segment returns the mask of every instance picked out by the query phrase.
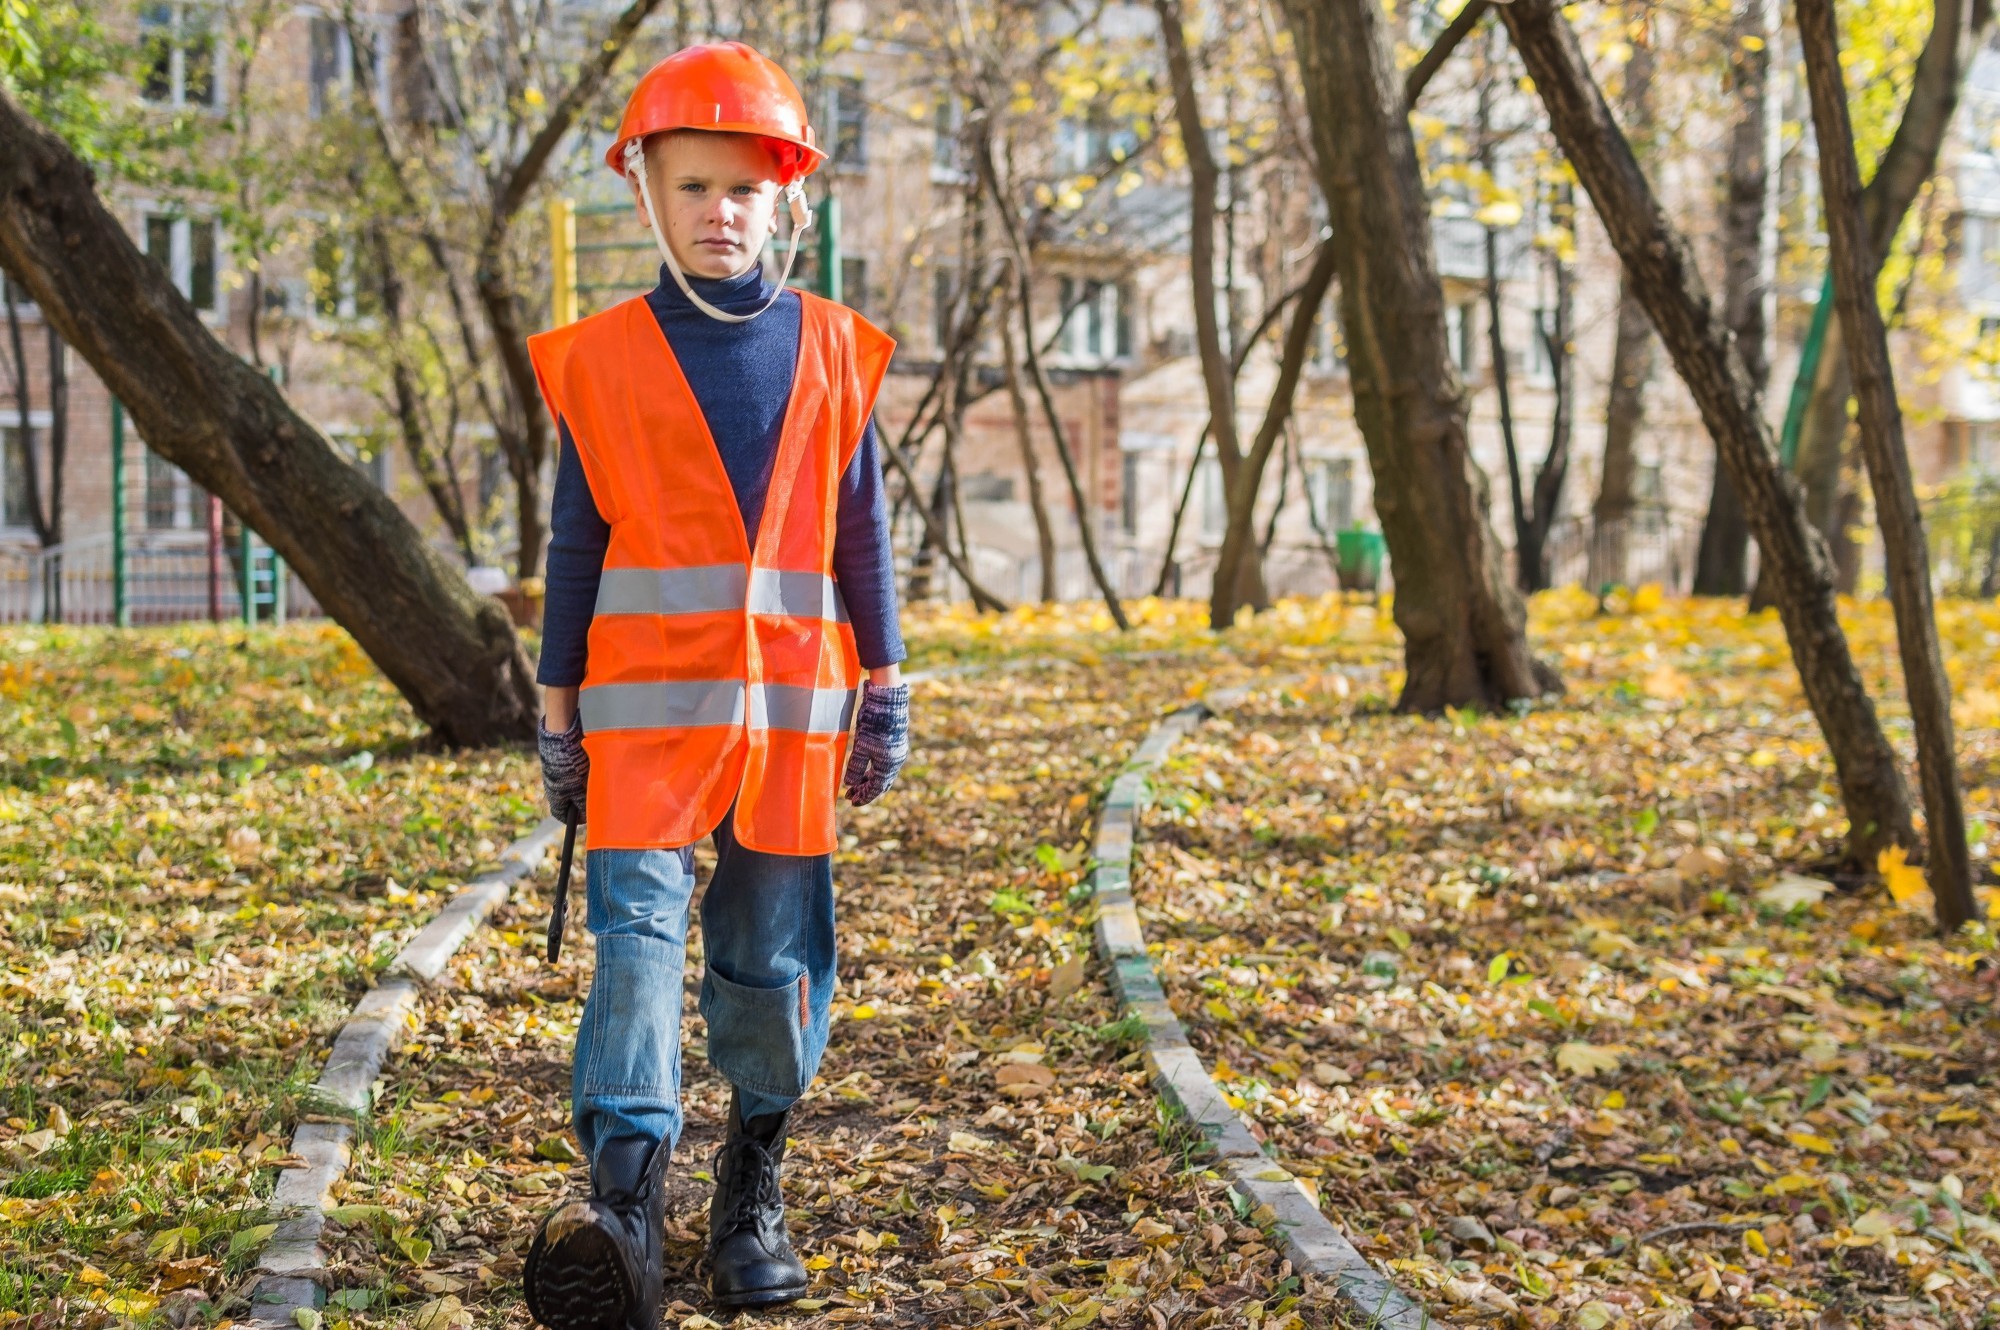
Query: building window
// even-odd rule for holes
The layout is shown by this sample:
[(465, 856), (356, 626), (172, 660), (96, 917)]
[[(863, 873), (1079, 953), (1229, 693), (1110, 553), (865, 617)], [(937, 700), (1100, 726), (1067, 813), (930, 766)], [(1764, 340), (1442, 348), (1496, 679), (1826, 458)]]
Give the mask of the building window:
[(156, 3), (142, 6), (139, 16), (139, 82), (141, 99), (162, 107), (213, 107), (219, 103), (219, 84), (216, 76), (218, 40), (206, 9), (194, 5)]
[(212, 217), (191, 218), (173, 213), (147, 212), (142, 217), (141, 235), (145, 253), (159, 263), (174, 284), (202, 314), (220, 314), (219, 253), (218, 222)]
[(1059, 122), (1057, 136), (1058, 164), (1073, 174), (1100, 171), (1109, 165), (1123, 161), (1137, 149), (1138, 137), (1130, 126), (1115, 126), (1106, 113), (1095, 111), (1082, 118), (1065, 118)]
[(1308, 369), (1316, 375), (1332, 375), (1345, 373), (1347, 366), (1344, 336), (1335, 302), (1329, 299), (1322, 303), (1315, 322)]
[(380, 301), (367, 266), (360, 257), (358, 243), (353, 233), (325, 231), (313, 240), (308, 280), (311, 290), (313, 312), (323, 320), (344, 320), (371, 317), (379, 311)]
[(963, 149), (961, 136), (964, 114), (963, 105), (955, 95), (942, 92), (935, 101), (933, 111), (933, 142), (932, 167), (934, 176), (957, 178), (964, 174)]
[(1135, 451), (1122, 451), (1121, 456), (1120, 493), (1120, 531), (1127, 536), (1135, 536), (1138, 530), (1140, 490), (1142, 470), (1141, 460), (1142, 454)]
[(143, 506), (145, 527), (150, 530), (177, 530), (194, 529), (198, 524), (197, 516), (204, 494), (181, 469), (148, 448), (145, 453), (143, 475), (144, 493)]
[(1227, 504), (1220, 464), (1213, 456), (1201, 459), (1197, 483), (1199, 492), (1201, 533), (1204, 539), (1220, 540), (1225, 533), (1227, 522)]
[[(11, 530), (33, 530), (35, 514), (29, 500), (28, 469), (31, 463), (18, 423), (0, 426), (0, 528)], [(47, 429), (50, 422), (45, 413), (31, 412), (30, 425), (36, 430)]]
[(1067, 312), (1059, 342), (1064, 354), (1074, 360), (1097, 361), (1127, 358), (1131, 353), (1131, 334), (1125, 286), (1119, 283), (1063, 277), (1059, 285), (1060, 308)]
[[(310, 116), (315, 119), (339, 110), (357, 90), (374, 92), (378, 105), (385, 106), (385, 44), (377, 33), (363, 29), (363, 46), (357, 51), (349, 24), (334, 18), (321, 16), (312, 18), (309, 25), (308, 108)], [(365, 70), (365, 84), (360, 74)]]
[(935, 343), (941, 357), (947, 347), (955, 320), (956, 285), (953, 272), (946, 267), (938, 267), (933, 270), (932, 284)]
[(842, 299), (845, 306), (865, 315), (867, 306), (867, 263), (865, 258), (843, 257), (840, 261), (841, 267)]
[(1308, 460), (1306, 474), (1309, 515), (1315, 528), (1323, 532), (1337, 532), (1351, 527), (1353, 520), (1353, 462), (1347, 458), (1322, 458)]
[(1554, 311), (1538, 307), (1533, 310), (1526, 360), (1529, 374), (1537, 382), (1552, 383), (1555, 375), (1554, 364), (1549, 354), (1548, 339), (1554, 320)]
[(1477, 362), (1477, 307), (1474, 301), (1465, 301), (1446, 306), (1446, 325), (1448, 352), (1462, 377), (1469, 378), (1473, 375)]
[(826, 92), (828, 107), (827, 119), (832, 131), (830, 137), (830, 153), (832, 164), (839, 169), (859, 169), (866, 165), (866, 106), (863, 94), (863, 81), (857, 77), (834, 77), (829, 79)]

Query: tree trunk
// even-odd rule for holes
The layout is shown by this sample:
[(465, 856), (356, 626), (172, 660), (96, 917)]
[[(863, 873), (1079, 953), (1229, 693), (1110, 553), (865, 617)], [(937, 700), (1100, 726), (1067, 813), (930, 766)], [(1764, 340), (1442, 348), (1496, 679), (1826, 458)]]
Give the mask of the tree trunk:
[[(1937, 0), (1931, 32), (1914, 68), (1911, 87), (1895, 132), (1861, 198), (1874, 263), (1878, 272), (1908, 211), (1933, 173), (1955, 112), (1973, 48), (1992, 20), (1991, 0)], [(1841, 328), (1837, 321), (1828, 327), (1817, 362), (1800, 364), (1797, 375), (1810, 381), (1793, 465), (1804, 484), (1812, 517), (1840, 559), (1858, 566), (1859, 551), (1846, 550), (1845, 525), (1838, 515), (1852, 507), (1843, 501), (1841, 482), (1853, 386)], [(1766, 599), (1761, 588), (1753, 603)]]
[(1948, 682), (1937, 633), (1923, 520), (1916, 499), (1875, 278), (1878, 267), (1864, 214), (1832, 0), (1798, 0), (1796, 14), (1812, 109), (1829, 240), (1830, 264), (1860, 415), (1860, 438), (1882, 534), (1900, 655), (1916, 741), (1929, 847), (1927, 862), (1940, 928), (1948, 935), (1977, 915), (1956, 760)]
[(1035, 523), (1040, 564), (1040, 598), (1045, 604), (1058, 600), (1056, 539), (1044, 491), (1038, 454), (1034, 442), (1030, 409), (1021, 382), (1013, 329), (1008, 318), (1003, 316), (1000, 328), (1003, 356), (1003, 370), (1023, 466), (1031, 511)]
[[(1320, 245), (1286, 332), (1276, 379), (1261, 425), (1238, 471), (1239, 482), (1232, 493), (1226, 490), (1228, 505), (1227, 524), (1217, 563), (1215, 586), (1242, 588), (1251, 582), (1260, 594), (1264, 591), (1262, 553), (1254, 534), (1255, 506), (1267, 464), (1289, 418), (1320, 307), (1337, 271), (1339, 246), (1331, 240)], [(1222, 603), (1211, 593), (1211, 627), (1227, 626), (1215, 617)], [(1257, 603), (1237, 595), (1231, 602), (1234, 606)]]
[(1507, 579), (1491, 524), (1488, 482), (1469, 452), (1466, 398), (1450, 360), (1428, 208), (1380, 0), (1282, 0), (1294, 38), (1316, 149), (1316, 163), (1333, 228), (1355, 415), (1369, 452), (1375, 495), (1395, 578), (1394, 617), (1405, 639), (1406, 681), (1398, 708), (1421, 711), (1534, 697), (1561, 685), (1552, 672), (1533, 659), (1526, 643), (1524, 606)]
[(0, 254), (66, 341), (88, 359), (152, 448), (245, 518), (299, 574), (321, 605), (351, 634), (443, 741), (458, 745), (530, 740), (540, 707), (528, 660), (500, 603), (474, 593), (389, 500), (336, 453), (268, 380), (213, 337), (155, 262), (140, 253), (94, 193), (88, 169), (55, 137), (0, 94)]
[[(1777, 0), (1739, 0), (1731, 30), (1729, 86), (1738, 108), (1731, 135), (1722, 244), (1724, 259), (1724, 322), (1734, 336), (1750, 382), (1761, 403), (1768, 387), (1776, 257), (1777, 199), (1772, 177), (1776, 162), (1779, 105), (1771, 87), (1775, 45), (1782, 36)], [(1734, 596), (1747, 592), (1748, 523), (1727, 468), (1717, 464), (1713, 472), (1710, 502), (1700, 539), (1693, 590), (1699, 595)]]
[(1637, 440), (1644, 421), (1646, 384), (1651, 375), (1654, 353), (1652, 325), (1644, 307), (1621, 274), (1612, 366), (1607, 397), (1605, 442), (1599, 493), (1593, 508), (1591, 590), (1628, 583), (1629, 536), (1636, 505)]
[(1552, 253), (1556, 294), (1555, 327), (1540, 331), (1555, 379), (1554, 400), (1548, 448), (1532, 486), (1529, 521), (1517, 553), (1520, 587), (1525, 593), (1546, 589), (1552, 581), (1547, 563), (1547, 541), (1559, 514), (1570, 461), (1574, 412), (1574, 275), (1570, 264)]
[(368, 227), (376, 285), (388, 344), (394, 409), (406, 452), (435, 508), (470, 567), (478, 563), (464, 506), (463, 495), (454, 478), (441, 469), (431, 447), (425, 426), (416, 375), (410, 364), (403, 322), (402, 284), (386, 230), (379, 222)]
[(45, 345), (48, 368), (50, 425), (47, 435), (47, 449), (49, 480), (49, 503), (46, 521), (50, 545), (60, 545), (64, 538), (64, 491), (65, 487), (69, 399), (66, 358), (67, 347), (53, 324), (44, 321)]
[(1073, 453), (1034, 339), (1032, 276), (1028, 249), (1015, 214), (1006, 202), (1009, 195), (1002, 185), (993, 143), (984, 120), (974, 146), (978, 167), (996, 204), (996, 211), (1013, 264), (1016, 311), (1021, 326), (1026, 368), (1050, 428), (1052, 440), (1074, 504), (1081, 546), (1091, 575), (1117, 628), (1122, 632), (1131, 630), (1120, 599), (1099, 557), (1095, 527), (1095, 511), (1080, 481)]
[(1552, 130), (1595, 206), (1636, 292), (1695, 401), (1744, 505), (1764, 559), (1777, 580), (1777, 602), (1805, 694), (1827, 739), (1850, 822), (1848, 850), (1852, 860), (1869, 865), (1882, 845), (1913, 843), (1910, 802), (1895, 753), (1885, 737), (1836, 617), (1832, 573), (1822, 538), (1806, 519), (1802, 493), (1780, 466), (1756, 395), (1730, 333), (1715, 311), (1686, 240), (1668, 220), (1597, 88), (1573, 32), (1552, 0), (1516, 0), (1499, 10), (1551, 119)]
[[(1228, 293), (1218, 292), (1215, 281), (1216, 229), (1220, 168), (1210, 147), (1191, 60), (1185, 41), (1183, 14), (1179, 0), (1154, 0), (1173, 93), (1174, 112), (1189, 171), (1189, 260), (1198, 353), (1209, 410), (1209, 428), (1215, 444), (1227, 507), (1234, 518), (1242, 483), (1252, 486), (1246, 507), (1254, 511), (1256, 485), (1262, 474), (1246, 472), (1237, 423), (1234, 364), (1220, 317)], [(1261, 609), (1268, 603), (1259, 563), (1242, 532), (1226, 531), (1210, 596), (1210, 625), (1219, 632), (1232, 626), (1239, 604)]]
[[(1629, 537), (1636, 503), (1637, 440), (1644, 422), (1646, 386), (1653, 370), (1654, 348), (1651, 320), (1621, 274), (1612, 362), (1607, 393), (1605, 438), (1599, 492), (1593, 506), (1593, 534), (1589, 580), (1593, 591), (1628, 582)], [(1649, 26), (1642, 26), (1633, 34), (1633, 52), (1624, 69), (1621, 97), (1627, 134), (1644, 159), (1649, 153), (1654, 124), (1652, 81), (1655, 63)]]

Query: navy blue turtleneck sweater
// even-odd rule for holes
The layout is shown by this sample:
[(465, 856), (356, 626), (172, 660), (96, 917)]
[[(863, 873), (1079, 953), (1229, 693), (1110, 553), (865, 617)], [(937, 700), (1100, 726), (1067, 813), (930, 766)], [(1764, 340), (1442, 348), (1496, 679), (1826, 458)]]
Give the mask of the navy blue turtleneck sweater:
[[(796, 365), (801, 319), (800, 300), (788, 291), (764, 315), (735, 325), (708, 317), (689, 301), (662, 268), (660, 283), (646, 298), (698, 402), (731, 483), (746, 531), (755, 543)], [(610, 530), (592, 496), (567, 421), (559, 421), (560, 451), (552, 505), (542, 649), (536, 678), (545, 686), (579, 686), (585, 677), (587, 641)], [(869, 670), (904, 660), (890, 534), (874, 425), (871, 421), (840, 484), (832, 566), (854, 629), (860, 665)], [(769, 299), (772, 289), (757, 267), (737, 278), (720, 281), (689, 279), (703, 299), (726, 312), (749, 313)]]

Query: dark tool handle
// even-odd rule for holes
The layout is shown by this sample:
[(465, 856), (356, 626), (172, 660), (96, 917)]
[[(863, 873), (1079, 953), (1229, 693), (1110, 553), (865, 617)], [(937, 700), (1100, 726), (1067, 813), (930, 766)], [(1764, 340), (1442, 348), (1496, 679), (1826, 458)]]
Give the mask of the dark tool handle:
[(555, 889), (552, 911), (547, 932), (547, 959), (552, 966), (559, 958), (568, 913), (568, 895), (575, 841), (578, 823), (570, 820), (566, 825), (558, 877)]

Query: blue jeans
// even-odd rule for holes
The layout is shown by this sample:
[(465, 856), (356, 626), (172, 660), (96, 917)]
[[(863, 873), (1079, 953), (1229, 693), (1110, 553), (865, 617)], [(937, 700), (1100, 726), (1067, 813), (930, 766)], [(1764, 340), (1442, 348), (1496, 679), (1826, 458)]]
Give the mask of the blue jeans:
[[(835, 970), (834, 911), (830, 856), (775, 856), (743, 848), (733, 839), (731, 812), (713, 835), (718, 861), (700, 908), (706, 963), (699, 1004), (708, 1028), (708, 1060), (738, 1090), (745, 1118), (790, 1107), (816, 1075), (827, 1041)], [(573, 1064), (573, 1120), (585, 1157), (594, 1160), (598, 1144), (615, 1136), (638, 1135), (673, 1144), (681, 1133), (679, 1045), (687, 932), (694, 881), (692, 847), (660, 850), (588, 850), (586, 924), (597, 946), (595, 974), (579, 1028)]]

